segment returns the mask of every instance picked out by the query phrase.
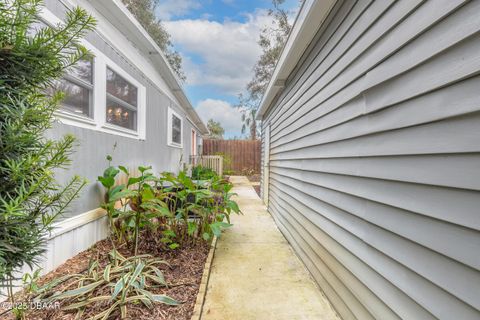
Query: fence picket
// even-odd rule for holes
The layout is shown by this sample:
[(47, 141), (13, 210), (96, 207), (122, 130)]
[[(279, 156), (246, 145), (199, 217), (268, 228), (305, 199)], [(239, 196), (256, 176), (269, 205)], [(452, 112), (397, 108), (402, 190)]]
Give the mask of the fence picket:
[(208, 156), (220, 154), (230, 159), (231, 163), (224, 163), (223, 170), (233, 171), (237, 174), (242, 174), (247, 170), (256, 173), (260, 173), (260, 154), (261, 142), (258, 140), (226, 140), (204, 139), (203, 142), (203, 153)]

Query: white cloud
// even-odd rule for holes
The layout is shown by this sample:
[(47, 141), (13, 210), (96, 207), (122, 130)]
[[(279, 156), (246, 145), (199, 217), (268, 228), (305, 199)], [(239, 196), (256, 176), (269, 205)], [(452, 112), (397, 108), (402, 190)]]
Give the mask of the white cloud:
[(182, 16), (192, 11), (192, 10), (200, 8), (201, 6), (199, 2), (195, 0), (161, 0), (158, 4), (156, 10), (156, 16), (163, 20), (169, 20), (175, 16)]
[(201, 101), (197, 104), (196, 111), (205, 123), (210, 119), (220, 122), (222, 126), (225, 130), (225, 136), (227, 137), (240, 136), (242, 124), (241, 119), (241, 114), (239, 110), (226, 101), (214, 99), (206, 99)]
[(226, 94), (237, 94), (243, 91), (246, 85), (252, 76), (252, 68), (261, 53), (261, 49), (257, 43), (261, 29), (271, 22), (266, 10), (258, 10), (251, 14), (247, 14), (245, 22), (240, 22), (227, 20), (220, 22), (201, 19), (188, 19), (165, 22), (165, 26), (171, 35), (173, 43), (180, 49), (184, 59), (184, 66), (187, 76), (187, 84), (192, 85), (211, 85)]

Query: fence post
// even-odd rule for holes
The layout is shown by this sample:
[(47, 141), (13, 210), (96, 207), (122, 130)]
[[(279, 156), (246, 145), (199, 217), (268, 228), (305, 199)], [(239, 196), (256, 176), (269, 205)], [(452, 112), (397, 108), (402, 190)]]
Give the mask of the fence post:
[(223, 158), (222, 156), (218, 156), (219, 170), (219, 176), (222, 177), (223, 175)]

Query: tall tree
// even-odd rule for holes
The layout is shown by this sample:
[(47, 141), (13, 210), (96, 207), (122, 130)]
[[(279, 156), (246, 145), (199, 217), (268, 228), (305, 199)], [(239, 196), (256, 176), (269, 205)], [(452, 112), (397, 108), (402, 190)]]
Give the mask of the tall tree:
[(213, 119), (209, 119), (207, 125), (207, 127), (210, 132), (210, 133), (209, 137), (212, 139), (223, 139), (224, 134), (225, 130), (224, 129), (221, 125), (220, 122), (214, 121)]
[(160, 0), (123, 0), (123, 2), (160, 48), (165, 55), (171, 67), (181, 81), (185, 81), (186, 77), (183, 71), (182, 64), (182, 57), (178, 52), (174, 50), (170, 35), (165, 28), (160, 19), (155, 16), (155, 11)]
[(248, 94), (250, 95), (246, 96), (242, 94), (239, 95), (239, 102), (237, 106), (240, 108), (241, 114), (242, 126), (241, 131), (244, 135), (248, 129), (251, 140), (257, 140), (257, 127), (256, 114), (261, 97), (258, 99), (253, 99), (251, 93)]
[(44, 251), (53, 222), (62, 214), (86, 182), (78, 177), (74, 177), (63, 187), (55, 179), (55, 174), (59, 169), (68, 167), (75, 140), (74, 136), (69, 135), (57, 140), (45, 138), (44, 133), (51, 128), (54, 120), (54, 112), (58, 107), (62, 94), (58, 93), (50, 97), (45, 90), (69, 68), (81, 59), (88, 58), (89, 52), (78, 43), (83, 36), (94, 28), (95, 21), (87, 12), (79, 8), (67, 12), (64, 24), (42, 27), (35, 30), (34, 26), (39, 24), (38, 15), (43, 6), (41, 0), (12, 0), (0, 2), (0, 283), (9, 289), (9, 296), (13, 301), (12, 282), (16, 271), (26, 264), (33, 268)]
[(262, 29), (258, 43), (262, 50), (262, 54), (256, 63), (253, 68), (253, 76), (246, 88), (246, 94), (240, 94), (236, 105), (242, 113), (242, 133), (245, 133), (248, 128), (251, 140), (255, 140), (257, 136), (257, 124), (255, 119), (256, 113), (269, 82), (272, 76), (276, 65), (292, 27), (288, 20), (290, 12), (282, 7), (286, 0), (272, 0), (273, 7), (267, 12), (272, 18), (271, 24)]

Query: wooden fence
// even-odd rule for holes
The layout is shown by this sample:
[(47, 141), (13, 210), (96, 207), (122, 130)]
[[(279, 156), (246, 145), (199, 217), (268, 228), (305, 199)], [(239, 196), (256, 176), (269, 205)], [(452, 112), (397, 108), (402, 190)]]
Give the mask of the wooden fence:
[(208, 155), (203, 155), (201, 156), (192, 156), (190, 159), (190, 163), (195, 166), (200, 165), (204, 167), (209, 168), (216, 172), (219, 176), (223, 176), (223, 157), (218, 155), (214, 156)]
[(224, 170), (232, 171), (237, 174), (247, 174), (247, 170), (253, 173), (260, 173), (261, 151), (261, 142), (258, 140), (225, 140), (203, 139), (203, 155), (222, 155), (224, 158)]

